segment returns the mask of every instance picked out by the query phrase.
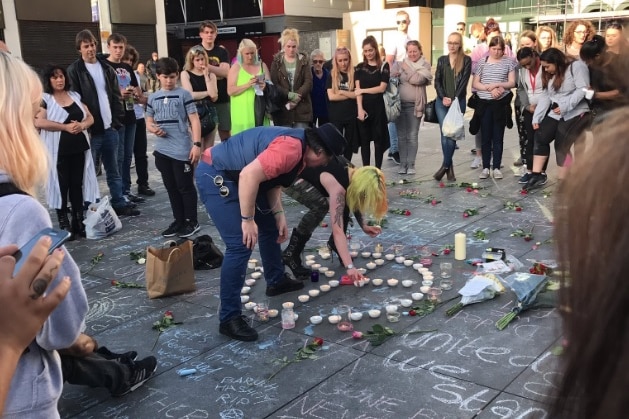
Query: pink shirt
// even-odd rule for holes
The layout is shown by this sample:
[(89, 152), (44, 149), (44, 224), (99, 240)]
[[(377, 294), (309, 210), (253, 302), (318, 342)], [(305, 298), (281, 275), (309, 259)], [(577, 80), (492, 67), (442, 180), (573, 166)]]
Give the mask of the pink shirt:
[[(272, 179), (289, 172), (299, 163), (303, 160), (302, 147), (302, 141), (296, 138), (288, 136), (281, 136), (274, 139), (264, 151), (257, 157), (267, 178)], [(300, 171), (304, 168), (302, 167)]]

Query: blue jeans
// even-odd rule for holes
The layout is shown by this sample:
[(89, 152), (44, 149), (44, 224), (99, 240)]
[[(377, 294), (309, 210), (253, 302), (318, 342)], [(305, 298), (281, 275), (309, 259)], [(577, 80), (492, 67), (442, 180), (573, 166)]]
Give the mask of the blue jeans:
[(505, 127), (505, 120), (496, 120), (493, 113), (490, 108), (487, 108), (484, 113), (481, 122), (482, 145), (481, 146), (483, 169), (490, 169), (490, 162), (492, 162), (492, 153), (493, 155), (493, 169), (500, 169), (503, 152), (503, 148)]
[[(453, 166), (453, 155), (455, 151), (456, 141), (450, 137), (444, 136), (441, 132), (442, 125), (445, 118), (449, 109), (450, 108), (443, 105), (442, 98), (438, 98), (435, 102), (435, 108), (437, 116), (439, 123), (441, 139), (441, 143), (443, 156), (443, 160), (442, 167), (449, 168)], [(462, 113), (465, 113), (466, 106), (465, 102), (459, 101), (459, 103)]]
[(126, 194), (130, 192), (131, 182), (130, 166), (133, 154), (135, 138), (136, 124), (132, 122), (132, 124), (123, 125), (118, 131), (119, 138), (117, 158), (118, 164), (123, 186), (123, 193)]
[[(195, 175), (199, 195), (215, 225), (226, 247), (221, 268), (220, 287), (221, 306), (218, 320), (222, 323), (240, 315), (242, 307), (240, 297), (241, 289), (244, 283), (247, 267), (247, 263), (253, 251), (243, 244), (243, 236), (241, 226), (241, 210), (238, 195), (238, 185), (228, 178), (225, 171), (218, 170), (204, 162), (200, 162), (196, 170)], [(267, 199), (266, 193), (262, 192), (257, 195), (255, 221), (258, 227), (258, 245), (267, 285), (273, 285), (283, 280), (284, 270), (281, 252), (281, 247), (277, 240), (279, 233)], [(224, 178), (224, 184), (229, 190), (228, 196), (222, 197), (219, 193), (219, 187), (214, 184), (214, 179), (218, 174)]]
[(421, 119), (415, 115), (415, 102), (402, 102), (401, 109), (401, 113), (395, 123), (398, 136), (397, 146), (400, 156), (400, 166), (409, 169), (414, 169), (418, 148), (418, 135)]
[(92, 136), (91, 141), (91, 151), (95, 163), (100, 155), (106, 174), (106, 178), (112, 199), (111, 201), (112, 207), (125, 207), (127, 204), (123, 196), (123, 189), (122, 180), (119, 173), (119, 168), (117, 159), (118, 153), (118, 143), (119, 139), (118, 132), (110, 127), (101, 134)]
[(394, 122), (390, 122), (387, 124), (390, 140), (390, 144), (389, 153), (391, 154), (395, 153), (399, 151), (398, 144), (398, 134), (396, 125)]

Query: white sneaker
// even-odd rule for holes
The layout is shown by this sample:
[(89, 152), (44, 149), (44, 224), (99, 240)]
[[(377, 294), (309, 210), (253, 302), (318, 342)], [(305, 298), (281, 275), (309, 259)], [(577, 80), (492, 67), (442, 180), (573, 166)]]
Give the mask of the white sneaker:
[(416, 174), (416, 170), (413, 168), (408, 168), (407, 170), (407, 174), (412, 175)]
[(493, 178), (496, 179), (503, 179), (503, 175), (501, 171), (498, 169), (494, 169), (493, 172)]
[(481, 167), (482, 162), (482, 158), (478, 156), (476, 156), (473, 161), (470, 167), (473, 169), (477, 169), (477, 168)]
[(479, 179), (487, 179), (489, 176), (489, 169), (485, 168), (485, 170), (484, 168), (479, 176)]

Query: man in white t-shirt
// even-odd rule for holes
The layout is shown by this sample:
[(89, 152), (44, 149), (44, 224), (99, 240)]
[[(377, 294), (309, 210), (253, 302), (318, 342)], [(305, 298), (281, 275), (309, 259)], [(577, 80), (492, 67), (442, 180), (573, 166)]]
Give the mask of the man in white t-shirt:
[(75, 46), (82, 56), (69, 66), (67, 70), (71, 90), (76, 91), (80, 96), (94, 118), (94, 123), (90, 129), (91, 138), (90, 143), (93, 159), (100, 155), (106, 172), (106, 177), (111, 196), (111, 204), (118, 215), (136, 216), (141, 213), (135, 209), (135, 204), (128, 202), (123, 195), (123, 185), (118, 166), (118, 131), (122, 126), (124, 115), (122, 98), (114, 69), (97, 58), (96, 53), (97, 40), (89, 30), (83, 30), (78, 33), (75, 39)]
[[(396, 23), (398, 31), (389, 41), (385, 47), (386, 59), (391, 70), (390, 77), (398, 77), (399, 74), (393, 74), (393, 63), (403, 61), (406, 55), (406, 45), (411, 39), (408, 34), (408, 28), (410, 24), (410, 17), (406, 11), (401, 10), (396, 13)], [(400, 164), (398, 145), (398, 138), (395, 123), (389, 121), (388, 128), (390, 139), (390, 147), (388, 157), (394, 160), (396, 164)]]

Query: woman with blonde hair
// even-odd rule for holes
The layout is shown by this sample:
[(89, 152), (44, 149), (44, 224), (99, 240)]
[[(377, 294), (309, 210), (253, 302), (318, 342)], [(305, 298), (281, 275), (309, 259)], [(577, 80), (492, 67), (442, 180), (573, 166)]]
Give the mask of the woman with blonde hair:
[[(206, 118), (209, 113), (216, 123), (218, 120), (217, 112), (213, 104), (218, 98), (217, 79), (215, 74), (207, 71), (209, 64), (209, 59), (205, 49), (200, 45), (191, 48), (187, 53), (183, 71), (181, 73), (181, 84), (183, 88), (191, 93), (197, 107), (197, 112), (200, 119)], [(210, 132), (202, 132), (202, 151), (214, 145), (214, 141), (216, 128)]]
[[(42, 97), (42, 85), (34, 71), (22, 61), (4, 52), (0, 52), (0, 120), (0, 182), (8, 193), (0, 198), (0, 247), (12, 244), (21, 247), (42, 230), (53, 226), (48, 213), (34, 196), (38, 188), (45, 184), (51, 160), (33, 122), (35, 115), (39, 110)], [(60, 360), (56, 350), (71, 346), (85, 326), (84, 322), (88, 309), (87, 298), (81, 283), (80, 271), (71, 257), (66, 255), (51, 283), (51, 289), (62, 282), (63, 277), (69, 277), (71, 281), (68, 295), (51, 314), (38, 334), (21, 356), (14, 376), (11, 382), (5, 408), (2, 413), (8, 417), (51, 418), (59, 417), (57, 404), (63, 388), (63, 379)], [(65, 253), (65, 248), (60, 248), (54, 254)]]
[(395, 122), (397, 129), (400, 166), (397, 174), (407, 174), (412, 175), (416, 174), (415, 165), (418, 148), (418, 133), (421, 120), (427, 100), (426, 88), (432, 81), (431, 65), (423, 56), (421, 44), (415, 40), (410, 40), (406, 46), (406, 58), (402, 61), (393, 63), (394, 73), (400, 72), (399, 94), (401, 101), (401, 114)]
[(284, 126), (298, 128), (306, 128), (310, 126), (312, 119), (312, 105), (310, 95), (313, 83), (309, 60), (308, 56), (299, 52), (299, 35), (297, 29), (287, 28), (282, 33), (279, 41), (283, 49), (274, 56), (271, 67), (271, 80), (281, 93), (289, 98), (284, 108), (274, 114), (274, 125), (279, 126)]
[(559, 44), (556, 33), (550, 26), (539, 26), (536, 31), (536, 35), (538, 43), (538, 52), (541, 53), (550, 48), (557, 48)]
[[(472, 59), (464, 53), (463, 36), (457, 32), (452, 32), (447, 39), (448, 54), (442, 56), (438, 59), (435, 77), (435, 89), (437, 93), (437, 98), (435, 102), (435, 108), (439, 123), (441, 127), (454, 98), (458, 98), (461, 112), (465, 113), (467, 87), (471, 73)], [(440, 181), (446, 173), (449, 181), (455, 181), (456, 179), (453, 168), (453, 157), (456, 147), (455, 139), (443, 136), (441, 132), (441, 141), (443, 160), (441, 168), (433, 175), (434, 179)]]
[(332, 63), (332, 69), (328, 78), (327, 86), (328, 110), (330, 121), (343, 135), (347, 142), (347, 146), (343, 155), (349, 160), (351, 160), (352, 154), (358, 151), (359, 146), (357, 137), (356, 126), (356, 117), (357, 113), (356, 96), (354, 92), (354, 68), (352, 64), (351, 53), (346, 47), (340, 47), (335, 50)]
[(289, 243), (282, 255), (284, 264), (290, 268), (296, 277), (309, 277), (310, 269), (302, 266), (301, 253), (312, 234), (329, 211), (330, 215), (332, 232), (327, 246), (337, 254), (349, 277), (356, 282), (363, 277), (354, 266), (348, 247), (346, 232), (350, 217), (350, 212), (354, 213), (357, 223), (368, 236), (374, 237), (381, 233), (380, 226), (369, 226), (366, 217), (372, 217), (378, 221), (387, 213), (387, 204), (386, 184), (383, 172), (372, 166), (364, 166), (357, 169), (343, 156), (336, 156), (326, 166), (310, 167), (303, 170), (298, 180), (285, 190), (288, 195), (310, 209), (300, 221), (297, 227), (293, 229)]
[[(256, 94), (262, 96), (266, 85), (265, 80), (270, 79), (268, 67), (258, 58), (257, 45), (250, 39), (244, 38), (239, 45), (237, 55), (237, 61), (230, 69), (228, 74), (227, 89), (230, 98), (230, 103), (232, 127), (231, 131), (232, 135), (256, 126), (256, 121), (254, 107)], [(269, 120), (265, 117), (263, 125), (269, 125)]]
[(585, 42), (591, 40), (596, 33), (596, 29), (591, 22), (580, 19), (571, 22), (565, 29), (563, 41), (563, 51), (567, 56), (577, 60), (580, 59), (579, 53), (581, 48)]

